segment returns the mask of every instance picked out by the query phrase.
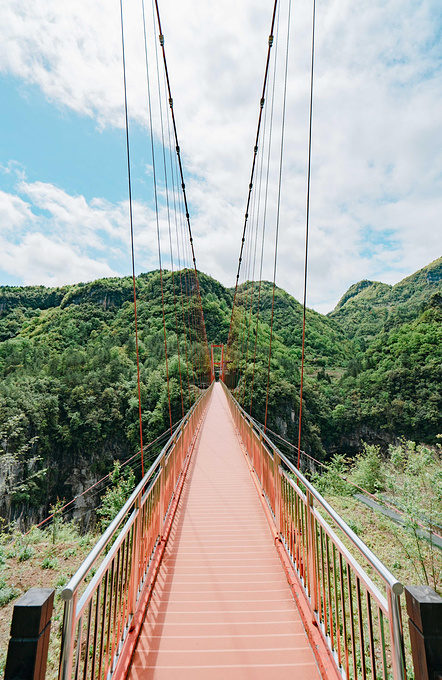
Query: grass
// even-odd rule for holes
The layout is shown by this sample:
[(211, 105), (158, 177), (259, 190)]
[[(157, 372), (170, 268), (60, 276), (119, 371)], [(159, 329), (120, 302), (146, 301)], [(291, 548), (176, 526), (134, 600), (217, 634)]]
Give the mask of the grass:
[[(401, 527), (382, 514), (364, 505), (353, 497), (335, 496), (327, 494), (326, 499), (350, 527), (404, 586), (411, 585), (424, 585), (421, 566), (410, 548), (410, 544), (414, 540), (409, 531)], [(385, 586), (383, 581), (345, 537), (338, 531), (341, 539), (381, 591), (385, 594)], [(402, 614), (408, 678), (413, 676), (413, 667), (408, 627), (408, 619), (405, 606), (405, 597), (402, 596)], [(442, 570), (442, 551), (433, 547), (431, 558), (427, 557), (428, 563), (434, 560), (436, 569)], [(421, 541), (421, 551), (430, 550), (431, 546), (425, 545), (426, 541)], [(442, 595), (440, 585), (436, 591)]]
[(0, 590), (0, 676), (3, 675), (6, 660), (12, 614), (14, 602), (32, 587), (55, 588), (54, 608), (52, 620), (46, 680), (56, 680), (58, 673), (61, 627), (63, 615), (63, 603), (60, 596), (61, 591), (89, 552), (96, 538), (90, 534), (81, 537), (73, 523), (62, 523), (58, 528), (54, 544), (52, 527), (46, 530), (33, 529), (26, 537), (19, 533), (11, 535), (0, 533), (0, 565), (1, 569)]
[(7, 584), (5, 577), (0, 577), (0, 608), (6, 605), (10, 602), (17, 597), (18, 591), (12, 586)]

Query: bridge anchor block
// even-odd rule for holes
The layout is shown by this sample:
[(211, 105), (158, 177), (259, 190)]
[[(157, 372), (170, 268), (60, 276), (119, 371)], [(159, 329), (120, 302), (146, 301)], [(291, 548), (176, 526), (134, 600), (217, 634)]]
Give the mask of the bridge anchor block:
[(15, 603), (13, 613), (4, 680), (44, 680), (46, 671), (51, 619), (52, 615), (55, 590), (51, 588), (43, 589), (33, 588), (28, 591)]
[(409, 586), (405, 588), (407, 608), (409, 619), (409, 627), (412, 649), (412, 653), (415, 676), (415, 680), (442, 680), (442, 599), (430, 586)]

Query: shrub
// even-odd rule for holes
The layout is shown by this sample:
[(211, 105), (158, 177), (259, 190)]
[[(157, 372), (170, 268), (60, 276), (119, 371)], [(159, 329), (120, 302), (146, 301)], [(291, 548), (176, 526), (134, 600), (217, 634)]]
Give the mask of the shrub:
[(129, 468), (125, 468), (122, 473), (119, 461), (114, 461), (114, 469), (110, 477), (112, 485), (106, 492), (102, 499), (101, 507), (97, 510), (97, 514), (101, 517), (101, 529), (104, 531), (128, 499), (135, 485), (135, 477), (133, 471)]
[(2, 607), (9, 603), (12, 600), (18, 596), (19, 592), (17, 589), (12, 586), (7, 585), (4, 578), (0, 578), (0, 607)]
[(345, 478), (348, 473), (349, 465), (348, 459), (343, 454), (335, 454), (328, 463), (325, 463), (320, 473), (314, 473), (312, 476), (312, 483), (321, 493), (339, 496), (351, 496), (354, 491), (351, 485), (346, 482)]
[(35, 551), (34, 550), (30, 545), (26, 545), (19, 549), (18, 554), (18, 562), (22, 562), (26, 561), (32, 557), (33, 557)]
[(351, 473), (350, 480), (359, 487), (371, 494), (384, 490), (386, 484), (385, 475), (383, 467), (383, 463), (379, 447), (374, 445), (370, 445), (363, 443), (364, 451), (356, 457), (355, 463)]
[(58, 561), (54, 556), (50, 555), (49, 555), (44, 558), (44, 559), (41, 565), (42, 570), (43, 569), (56, 569), (58, 566)]

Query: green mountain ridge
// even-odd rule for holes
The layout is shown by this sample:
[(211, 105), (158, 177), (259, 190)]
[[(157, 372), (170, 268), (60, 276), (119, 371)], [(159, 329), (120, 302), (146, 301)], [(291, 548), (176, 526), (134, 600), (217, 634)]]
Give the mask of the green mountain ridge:
[[(1, 514), (9, 519), (25, 514), (37, 519), (57, 497), (69, 499), (109, 469), (114, 459), (126, 459), (136, 451), (138, 438), (136, 373), (132, 278), (125, 276), (51, 289), (40, 286), (0, 288), (0, 468)], [(442, 430), (442, 257), (394, 286), (364, 280), (352, 286), (328, 316), (307, 309), (306, 350), (302, 448), (319, 458), (340, 450), (349, 454), (360, 451), (363, 440), (385, 446), (402, 437), (433, 444)], [(273, 288), (270, 282), (262, 282), (258, 317), (259, 284), (254, 282), (252, 312), (248, 311), (252, 297), (252, 283), (240, 285), (233, 329), (242, 350), (230, 351), (229, 367), (238, 398), (257, 420), (264, 421)], [(268, 427), (297, 443), (302, 323), (302, 305), (283, 290), (276, 288), (268, 419)], [(169, 420), (159, 271), (153, 271), (137, 276), (138, 315), (144, 440), (149, 441), (167, 429)], [(189, 375), (190, 387), (183, 391), (188, 401), (196, 379), (181, 332), (177, 339), (176, 324), (189, 326), (191, 305), (175, 307), (182, 292), (196, 291), (192, 272), (179, 273), (163, 272), (172, 414), (175, 422), (181, 417), (180, 380)], [(226, 343), (230, 329), (233, 291), (201, 272), (199, 278), (208, 343)], [(195, 343), (190, 351), (197, 362), (202, 349)]]
[(383, 330), (387, 330), (415, 318), (423, 309), (433, 295), (442, 292), (442, 256), (425, 267), (402, 280), (393, 286), (379, 282), (364, 280), (352, 285), (338, 303), (333, 311), (328, 314), (329, 318), (334, 319), (345, 332), (349, 338), (358, 338), (364, 347), (364, 341), (370, 340)]

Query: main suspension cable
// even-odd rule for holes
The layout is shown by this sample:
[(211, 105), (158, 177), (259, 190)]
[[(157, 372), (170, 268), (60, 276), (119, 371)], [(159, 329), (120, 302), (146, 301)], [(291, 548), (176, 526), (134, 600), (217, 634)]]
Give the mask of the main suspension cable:
[(278, 248), (280, 219), (281, 196), (284, 146), (285, 130), (285, 122), (287, 91), (288, 69), (290, 38), (291, 10), (291, 0), (289, 0), (288, 5), (287, 34), (287, 38), (285, 60), (284, 85), (283, 98), (282, 121), (280, 147), (279, 172), (278, 183), (277, 209), (276, 222), (274, 260), (273, 277), (272, 302), (270, 334), (268, 368), (266, 396), (264, 430), (267, 428), (268, 405), (270, 378), (270, 373), (272, 346), (274, 314), (274, 307), (276, 283), (276, 275)]
[(203, 312), (201, 295), (196, 260), (191, 227), (189, 210), (183, 169), (174, 108), (167, 62), (165, 48), (165, 41), (162, 29), (161, 20), (159, 11), (158, 0), (154, 0), (159, 32), (159, 40), (162, 52), (165, 75), (173, 128), (180, 174), (183, 197), (185, 209), (185, 213), (189, 234), (189, 238), (191, 249), (193, 265), (195, 273), (196, 288), (200, 317), (200, 322), (207, 359), (209, 359), (209, 352)]
[(246, 235), (254, 176), (258, 151), (259, 142), (263, 113), (269, 68), (271, 51), (274, 40), (274, 30), (278, 0), (274, 0), (274, 4), (270, 32), (268, 40), (268, 47), (260, 105), (255, 141), (251, 171), (246, 206), (238, 264), (230, 325), (229, 334), (228, 347), (232, 330), (239, 280), (245, 240)]
[(123, 83), (124, 81), (124, 99), (125, 121), (128, 185), (129, 202), (130, 224), (131, 250), (132, 272), (134, 307), (135, 331), (136, 354), (137, 374), (138, 400), (139, 422), (142, 475), (144, 478), (143, 436), (142, 429), (141, 392), (140, 367), (139, 354), (138, 332), (137, 309), (136, 283), (135, 272), (134, 238), (132, 197), (131, 174), (130, 150), (127, 94), (126, 64), (125, 53), (124, 27), (123, 12), (123, 0), (120, 0), (121, 41), (122, 49)]
[(315, 28), (316, 0), (313, 0), (312, 32), (311, 55), (310, 92), (309, 125), (308, 156), (307, 190), (306, 209), (305, 251), (304, 270), (303, 318), (302, 341), (301, 369), (300, 398), (298, 438), (298, 457), (297, 466), (299, 470), (300, 464), (301, 437), (302, 427), (302, 409), (303, 389), (305, 350), (306, 307), (307, 293), (307, 276), (308, 254), (309, 227), (310, 209), (311, 166), (313, 105), (314, 64), (315, 42)]
[[(157, 233), (158, 255), (160, 278), (163, 329), (165, 352), (166, 376), (170, 427), (172, 432), (172, 413), (171, 404), (170, 385), (169, 368), (167, 338), (165, 310), (164, 283), (162, 265), (161, 242), (161, 237), (159, 221), (157, 217)], [(166, 198), (167, 212), (169, 217), (169, 205), (167, 175), (167, 169), (165, 157), (164, 138), (163, 113), (160, 74), (159, 67), (159, 60), (157, 46), (155, 41), (155, 59), (157, 75), (157, 83), (160, 119), (163, 159), (164, 178), (166, 191)], [(155, 25), (155, 16), (154, 9), (152, 6), (153, 12), (153, 22)]]

